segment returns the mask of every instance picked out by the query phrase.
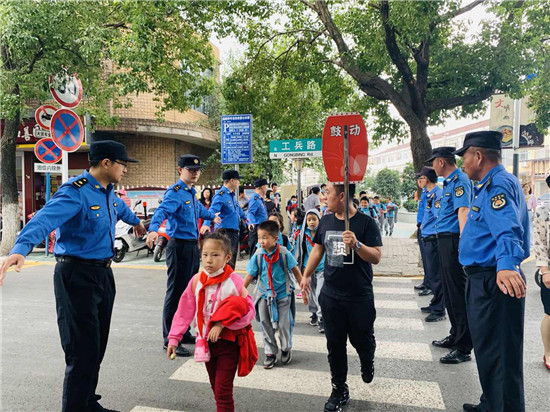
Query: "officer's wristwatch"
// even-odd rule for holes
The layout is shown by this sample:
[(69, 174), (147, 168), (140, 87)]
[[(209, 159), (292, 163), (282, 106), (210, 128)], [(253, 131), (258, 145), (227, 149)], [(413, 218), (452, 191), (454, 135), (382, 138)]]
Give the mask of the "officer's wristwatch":
[(358, 241), (356, 241), (355, 246), (352, 248), (356, 251), (358, 251), (360, 248), (361, 250), (362, 244)]

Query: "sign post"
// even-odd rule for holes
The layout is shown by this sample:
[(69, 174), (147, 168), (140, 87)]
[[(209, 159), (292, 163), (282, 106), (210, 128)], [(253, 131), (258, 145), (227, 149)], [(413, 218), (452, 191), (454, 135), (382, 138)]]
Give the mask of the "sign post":
[(296, 159), (295, 161), (295, 165), (297, 172), (297, 204), (298, 208), (301, 208), (302, 204), (302, 198), (301, 181), (302, 163), (302, 159)]
[(221, 116), (221, 150), (222, 164), (251, 164), (253, 159), (252, 150), (252, 114), (243, 114), (241, 115), (227, 115)]
[(513, 104), (514, 109), (513, 124), (513, 140), (512, 144), (513, 152), (513, 172), (514, 176), (519, 177), (519, 155), (518, 151), (520, 144), (520, 130), (521, 108), (521, 99), (515, 99)]
[[(48, 172), (46, 172), (46, 200), (45, 198), (46, 204), (50, 199), (50, 173)], [(45, 255), (46, 257), (49, 256), (49, 250), (48, 252), (49, 244), (49, 233), (45, 240)]]
[[(344, 211), (345, 227), (345, 231), (349, 231), (349, 146), (348, 125), (344, 125), (344, 194), (345, 198)], [(346, 256), (350, 253), (349, 247), (346, 245)]]

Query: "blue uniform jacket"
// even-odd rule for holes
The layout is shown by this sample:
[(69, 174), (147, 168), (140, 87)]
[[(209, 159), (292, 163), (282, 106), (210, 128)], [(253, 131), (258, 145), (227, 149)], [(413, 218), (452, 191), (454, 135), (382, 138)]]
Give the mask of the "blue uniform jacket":
[(247, 215), (249, 223), (256, 225), (268, 219), (266, 206), (263, 199), (259, 194), (255, 193), (251, 198), (249, 202)]
[(427, 190), (428, 189), (424, 188), (421, 191), (421, 195), (420, 200), (418, 204), (417, 217), (417, 224), (421, 224), (423, 220), (423, 216), (425, 211), (426, 203), (426, 196)]
[(529, 220), (525, 199), (520, 184), (516, 177), (506, 171), (502, 164), (493, 168), (474, 189), (474, 197), (466, 224), (463, 230), (459, 245), (459, 261), (464, 266), (496, 267), (497, 271), (504, 270), (513, 270), (519, 273), (520, 263), (530, 255), (530, 237)]
[(194, 188), (190, 188), (180, 179), (178, 182), (168, 188), (165, 193), (162, 202), (156, 210), (150, 225), (149, 231), (158, 232), (159, 227), (165, 219), (167, 219), (166, 232), (172, 238), (190, 240), (197, 240), (199, 236), (198, 227), (198, 218), (214, 220), (215, 214), (205, 208), (196, 197), (196, 192)]
[(432, 190), (426, 193), (426, 204), (421, 227), (421, 234), (423, 238), (431, 235), (435, 235), (436, 233), (435, 227), (439, 213), (441, 213), (441, 202), (442, 190), (437, 184)]
[[(215, 225), (216, 229), (221, 228), (239, 230), (239, 225), (240, 219), (244, 219), (245, 215), (237, 200), (234, 192), (229, 190), (225, 187), (223, 187), (217, 191), (213, 197), (212, 204), (208, 210), (213, 213), (220, 212), (220, 217), (222, 221), (219, 225)], [(202, 225), (210, 226), (211, 222), (210, 220), (205, 220)]]
[(22, 230), (10, 254), (20, 254), (26, 256), (36, 244), (41, 243), (52, 230), (56, 229), (56, 241), (54, 249), (55, 255), (70, 256), (85, 259), (105, 260), (110, 258), (114, 255), (115, 225), (119, 219), (131, 225), (139, 225), (139, 219), (114, 192), (111, 184), (105, 189), (99, 183), (87, 170), (82, 174), (62, 185), (47, 204), (40, 210), (36, 214)]
[(443, 191), (441, 203), (441, 209), (438, 216), (435, 228), (437, 233), (448, 233), (446, 232), (456, 233), (460, 233), (457, 211), (460, 207), (470, 207), (472, 192), (472, 183), (465, 173), (457, 168), (443, 181)]

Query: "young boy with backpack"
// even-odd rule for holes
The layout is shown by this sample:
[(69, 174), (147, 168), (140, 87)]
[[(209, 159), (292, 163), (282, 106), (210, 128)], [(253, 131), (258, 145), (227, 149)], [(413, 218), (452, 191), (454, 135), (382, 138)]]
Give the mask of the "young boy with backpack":
[(301, 273), (294, 258), (289, 250), (277, 243), (280, 228), (276, 222), (268, 220), (258, 224), (258, 239), (260, 246), (255, 254), (251, 257), (247, 267), (247, 274), (244, 279), (245, 289), (254, 278), (258, 278), (255, 295), (256, 318), (261, 324), (265, 358), (263, 365), (265, 369), (271, 369), (277, 363), (278, 346), (275, 333), (278, 332), (281, 345), (281, 364), (286, 365), (292, 361), (291, 349), (292, 333), (295, 316), (294, 282), (288, 271), (291, 271), (297, 281), (301, 282)]

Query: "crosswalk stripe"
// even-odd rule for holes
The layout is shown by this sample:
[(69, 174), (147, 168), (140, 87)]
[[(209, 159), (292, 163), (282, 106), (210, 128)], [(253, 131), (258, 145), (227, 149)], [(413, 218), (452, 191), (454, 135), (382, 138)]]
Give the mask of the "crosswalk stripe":
[(374, 295), (378, 294), (403, 295), (414, 295), (414, 291), (413, 288), (391, 287), (378, 287), (375, 285), (373, 289), (374, 289)]
[(395, 309), (414, 310), (418, 311), (420, 306), (414, 301), (389, 300), (379, 300), (375, 298), (375, 305), (376, 309)]
[[(375, 329), (383, 329), (406, 330), (424, 330), (424, 326), (422, 320), (414, 318), (381, 317), (377, 317), (375, 323)], [(309, 323), (311, 313), (302, 311), (296, 313), (296, 323)], [(374, 306), (377, 306), (376, 302)]]
[[(404, 379), (382, 378), (375, 377), (374, 381), (368, 385), (363, 382), (359, 376), (349, 374), (347, 382), (350, 388), (350, 395), (352, 399), (380, 403), (441, 410), (445, 409), (440, 389), (438, 383), (434, 382), (408, 380)], [(248, 376), (235, 378), (234, 384), (235, 388), (246, 388), (258, 390), (300, 394), (330, 394), (330, 374), (325, 372), (297, 369), (290, 367), (276, 367), (270, 370), (266, 370), (261, 367), (256, 366)], [(205, 366), (190, 359), (183, 364), (169, 379), (191, 382), (209, 384), (209, 380)]]
[(142, 406), (136, 406), (129, 412), (186, 412), (184, 411), (178, 411), (165, 409), (157, 408)]
[(373, 284), (375, 284), (379, 282), (390, 283), (394, 283), (413, 284), (411, 283), (413, 279), (405, 277), (401, 277), (381, 276), (375, 276), (373, 279)]
[[(380, 358), (385, 358), (406, 360), (427, 361), (433, 361), (430, 346), (424, 343), (395, 342), (387, 341), (377, 341), (375, 357)], [(315, 336), (309, 335), (293, 335), (292, 340), (292, 350), (299, 351), (327, 354), (326, 339), (324, 335)], [(263, 347), (263, 341), (261, 332), (255, 332), (255, 338), (258, 347)], [(349, 356), (358, 356), (348, 339), (347, 346), (347, 351)]]

